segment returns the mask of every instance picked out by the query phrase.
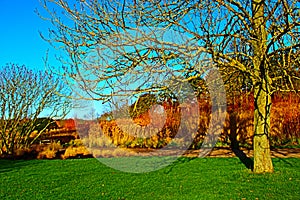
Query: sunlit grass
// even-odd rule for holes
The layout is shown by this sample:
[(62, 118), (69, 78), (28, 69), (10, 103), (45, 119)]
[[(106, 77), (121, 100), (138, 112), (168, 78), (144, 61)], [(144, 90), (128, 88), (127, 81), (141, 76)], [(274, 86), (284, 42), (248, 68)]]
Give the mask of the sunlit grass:
[(299, 199), (300, 195), (300, 159), (291, 158), (287, 159), (273, 159), (276, 172), (272, 174), (257, 175), (246, 169), (242, 163), (236, 158), (200, 158), (194, 159), (182, 158), (166, 168), (153, 172), (138, 174), (133, 174), (121, 172), (107, 167), (94, 159), (60, 160), (42, 160), (16, 161), (0, 160), (0, 199), (189, 199), (257, 199)]

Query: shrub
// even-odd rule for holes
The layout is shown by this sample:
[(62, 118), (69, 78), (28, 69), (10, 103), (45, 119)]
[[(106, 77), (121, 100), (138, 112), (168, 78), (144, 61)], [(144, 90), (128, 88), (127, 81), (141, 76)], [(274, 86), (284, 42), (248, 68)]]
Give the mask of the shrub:
[(80, 139), (74, 139), (76, 140), (72, 140), (69, 142), (69, 146), (73, 146), (78, 147), (83, 145), (83, 141)]
[(62, 159), (72, 158), (80, 156), (86, 156), (90, 155), (90, 152), (83, 146), (75, 147), (77, 146), (69, 146), (66, 150), (64, 154), (63, 156), (62, 154)]
[(56, 157), (56, 155), (57, 151), (52, 150), (48, 149), (45, 150), (41, 152), (40, 151), (37, 157), (39, 159), (45, 159), (43, 158), (52, 159)]
[(43, 150), (39, 152), (37, 158), (39, 159), (48, 158), (46, 159), (51, 159), (56, 158), (56, 155), (58, 151), (62, 149), (62, 144), (61, 146), (60, 142), (54, 142), (46, 146), (42, 149)]

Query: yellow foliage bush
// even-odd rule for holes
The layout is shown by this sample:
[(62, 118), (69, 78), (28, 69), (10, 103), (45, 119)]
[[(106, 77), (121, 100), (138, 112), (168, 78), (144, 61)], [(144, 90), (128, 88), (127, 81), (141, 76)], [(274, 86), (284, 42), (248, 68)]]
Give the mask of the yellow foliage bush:
[(61, 146), (60, 142), (54, 142), (44, 147), (38, 154), (37, 158), (40, 159), (46, 158), (48, 159), (52, 159), (56, 157), (56, 153), (60, 150), (62, 149), (62, 144)]
[(42, 158), (52, 159), (56, 157), (56, 155), (57, 151), (49, 149), (47, 149), (43, 151), (38, 153), (37, 159), (44, 159)]
[(79, 155), (90, 155), (90, 152), (83, 146), (76, 147), (72, 146), (69, 146), (66, 150), (64, 154), (63, 156), (62, 154), (62, 159), (66, 159), (70, 157), (75, 157)]

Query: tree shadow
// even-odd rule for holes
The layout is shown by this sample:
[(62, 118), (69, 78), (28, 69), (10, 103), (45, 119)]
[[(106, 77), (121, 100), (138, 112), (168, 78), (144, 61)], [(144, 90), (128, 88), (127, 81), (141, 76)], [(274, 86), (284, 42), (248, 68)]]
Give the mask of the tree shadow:
[(239, 142), (237, 138), (238, 136), (238, 130), (240, 134), (241, 131), (246, 131), (246, 122), (240, 119), (239, 118), (237, 113), (233, 112), (234, 113), (230, 113), (229, 118), (229, 130), (230, 128), (229, 138), (231, 142), (230, 145), (231, 149), (233, 152), (247, 168), (252, 170), (253, 172), (254, 162), (254, 161), (245, 154), (240, 148)]
[(287, 158), (276, 157), (274, 158), (277, 158), (277, 162), (276, 160), (271, 161), (274, 163), (278, 163), (282, 162), (286, 164), (290, 167), (294, 167), (293, 163), (286, 159)]
[(184, 164), (193, 160), (197, 158), (198, 157), (187, 157), (183, 156), (181, 157), (180, 157), (170, 165), (166, 168), (165, 167), (164, 173), (167, 174), (171, 173), (173, 171), (174, 167), (175, 167), (181, 164)]
[(6, 159), (0, 159), (0, 174), (6, 172), (8, 172), (16, 170), (25, 166), (27, 166), (31, 164), (32, 163), (28, 161), (30, 160), (22, 160)]
[(234, 153), (247, 168), (252, 170), (253, 172), (254, 162), (254, 161), (245, 154), (242, 150), (238, 149), (232, 149), (232, 150)]

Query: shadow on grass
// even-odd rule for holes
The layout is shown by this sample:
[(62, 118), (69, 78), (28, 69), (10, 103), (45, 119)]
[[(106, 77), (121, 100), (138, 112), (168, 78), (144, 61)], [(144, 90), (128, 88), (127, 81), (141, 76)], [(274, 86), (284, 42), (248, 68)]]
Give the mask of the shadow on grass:
[(252, 170), (253, 171), (254, 164), (253, 160), (246, 155), (243, 151), (238, 148), (233, 148), (232, 150), (234, 153), (239, 159), (247, 168)]
[[(287, 157), (290, 152), (294, 153), (297, 152), (297, 153), (300, 151), (293, 149), (287, 149), (286, 152), (279, 151), (281, 150), (279, 148), (279, 150), (274, 148), (270, 149), (280, 155), (282, 156), (280, 156), (272, 155), (277, 159), (273, 159), (273, 163), (278, 163), (282, 162), (286, 164), (291, 167), (294, 167), (293, 162), (290, 162), (290, 160), (286, 158), (290, 158), (288, 157)], [(295, 157), (290, 157), (293, 158)], [(295, 158), (298, 159), (300, 158)]]
[(167, 174), (168, 174), (173, 171), (174, 167), (175, 167), (181, 164), (186, 164), (184, 163), (190, 162), (190, 161), (195, 159), (199, 157), (188, 157), (182, 156), (184, 157), (180, 157), (170, 165), (166, 168), (164, 172)]
[(25, 166), (31, 165), (33, 163), (28, 160), (20, 160), (4, 159), (0, 159), (0, 174), (5, 172), (9, 172), (15, 170), (16, 170)]
[(282, 162), (290, 167), (294, 167), (293, 163), (286, 159), (287, 158), (276, 157), (276, 160), (273, 159), (273, 163), (281, 163)]

